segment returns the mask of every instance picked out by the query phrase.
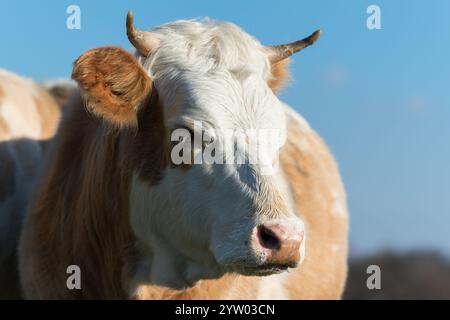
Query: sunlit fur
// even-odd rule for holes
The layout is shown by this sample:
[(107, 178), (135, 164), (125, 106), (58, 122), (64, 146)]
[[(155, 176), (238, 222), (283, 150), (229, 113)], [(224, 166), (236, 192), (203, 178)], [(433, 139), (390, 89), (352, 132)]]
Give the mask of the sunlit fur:
[[(85, 101), (75, 96), (62, 124), (25, 225), (20, 248), (22, 284), (27, 297), (50, 298), (229, 298), (340, 298), (345, 280), (347, 248), (347, 217), (344, 192), (334, 160), (322, 142), (301, 117), (280, 101), (275, 94), (284, 71), (275, 73), (259, 43), (232, 24), (207, 21), (182, 21), (156, 28), (152, 33), (160, 39), (159, 46), (146, 58), (136, 55), (153, 86), (148, 95), (141, 106), (129, 105), (125, 113), (136, 110), (136, 125), (129, 128), (119, 124), (131, 118), (108, 117), (111, 105), (101, 99), (88, 106), (99, 119), (87, 114), (82, 104), (99, 95), (97, 91), (84, 89)], [(263, 175), (259, 165), (193, 165), (186, 170), (171, 166), (166, 157), (168, 137), (173, 128), (192, 125), (193, 121), (202, 121), (204, 126), (219, 129), (275, 129), (280, 132), (278, 146), (267, 154), (267, 158), (275, 159), (280, 150), (281, 167), (275, 175)], [(253, 268), (265, 262), (266, 256), (250, 245), (251, 232), (257, 224), (273, 222), (295, 224), (305, 229), (306, 239), (302, 248), (303, 264), (288, 273), (259, 278)], [(79, 264), (87, 278), (81, 291), (69, 291), (65, 286), (65, 269), (70, 264)], [(144, 79), (140, 65), (130, 62), (126, 78)], [(118, 61), (131, 61), (125, 52), (116, 50), (112, 60), (105, 60), (104, 70)], [(124, 80), (112, 71), (109, 83), (113, 88)], [(229, 152), (233, 146), (229, 140), (225, 140), (222, 147)], [(97, 69), (88, 66), (82, 72), (95, 75)], [(83, 80), (75, 74), (74, 79), (83, 87)]]

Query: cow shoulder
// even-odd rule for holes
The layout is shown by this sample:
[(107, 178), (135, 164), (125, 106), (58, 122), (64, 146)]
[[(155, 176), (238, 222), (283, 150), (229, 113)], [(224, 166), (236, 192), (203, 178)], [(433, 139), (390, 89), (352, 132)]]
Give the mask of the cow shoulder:
[(291, 109), (287, 107), (286, 112), (288, 116), (288, 140), (281, 153), (281, 165), (289, 181), (292, 194), (298, 214), (304, 219), (306, 226), (306, 253), (303, 265), (290, 274), (291, 280), (286, 285), (291, 298), (298, 299), (312, 298), (321, 299), (337, 299), (341, 296), (346, 278), (346, 273), (348, 221), (345, 192), (340, 177), (338, 168), (333, 156), (321, 138), (314, 132), (303, 118)]

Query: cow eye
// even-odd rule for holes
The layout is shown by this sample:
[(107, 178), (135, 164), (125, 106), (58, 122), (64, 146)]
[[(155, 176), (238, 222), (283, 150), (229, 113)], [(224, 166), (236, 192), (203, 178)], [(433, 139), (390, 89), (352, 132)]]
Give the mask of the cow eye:
[(204, 149), (209, 145), (215, 141), (215, 137), (210, 135), (209, 133), (204, 131), (202, 137), (203, 137), (202, 144), (202, 148)]
[[(207, 135), (206, 134), (204, 130), (202, 133), (198, 133), (197, 136), (198, 136), (197, 138), (201, 140), (201, 148), (204, 150), (211, 142), (211, 140), (204, 141), (205, 136), (206, 137), (210, 137)], [(190, 128), (185, 126), (181, 127), (186, 130), (189, 134), (192, 148), (193, 151), (195, 148), (195, 144), (194, 146), (195, 140), (195, 135), (194, 131)]]
[[(189, 135), (191, 143), (192, 142), (194, 141), (194, 133), (192, 129), (186, 126), (179, 126), (175, 129), (182, 129)], [(187, 140), (187, 136), (182, 135), (181, 141), (183, 141)]]
[[(190, 165), (194, 164), (194, 160), (199, 149), (195, 147), (195, 140), (194, 142), (195, 135), (193, 129), (185, 125), (178, 125), (174, 127), (172, 131), (179, 130), (183, 130), (181, 135), (179, 136), (179, 140), (177, 141), (172, 141), (172, 149), (176, 144), (181, 143), (189, 143), (188, 146), (190, 157), (189, 163), (185, 163), (174, 165), (172, 166), (177, 167), (187, 168), (191, 166)], [(185, 156), (184, 151), (188, 151), (183, 148), (180, 151), (180, 156), (184, 158)]]
[(202, 142), (203, 148), (205, 148), (209, 145), (216, 142), (216, 139), (218, 139), (218, 137), (213, 129), (206, 129), (208, 130), (204, 130), (202, 135), (203, 139)]

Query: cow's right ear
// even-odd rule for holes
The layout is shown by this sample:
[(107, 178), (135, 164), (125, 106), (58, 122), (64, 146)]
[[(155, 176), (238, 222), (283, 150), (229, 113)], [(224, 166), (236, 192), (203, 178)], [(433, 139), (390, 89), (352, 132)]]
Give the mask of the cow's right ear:
[(137, 112), (142, 103), (148, 96), (151, 92), (152, 86), (152, 80), (133, 55), (122, 49), (117, 47), (100, 47), (88, 51), (78, 58), (74, 63), (72, 77), (78, 84), (85, 100), (87, 108), (95, 114), (118, 126), (135, 126), (137, 123)]

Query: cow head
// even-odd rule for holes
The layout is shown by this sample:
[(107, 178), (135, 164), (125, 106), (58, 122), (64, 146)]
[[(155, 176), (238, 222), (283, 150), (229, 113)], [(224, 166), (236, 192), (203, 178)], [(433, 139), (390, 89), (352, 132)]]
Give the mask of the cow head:
[(131, 226), (137, 238), (141, 256), (136, 275), (137, 282), (150, 282), (175, 288), (189, 287), (198, 280), (218, 277), (227, 272), (235, 272), (246, 275), (268, 275), (298, 266), (305, 255), (305, 227), (294, 207), (286, 179), (281, 169), (277, 170), (278, 152), (285, 142), (287, 131), (283, 104), (274, 94), (281, 79), (274, 78), (283, 73), (288, 56), (313, 43), (319, 37), (319, 31), (305, 39), (287, 45), (265, 47), (234, 25), (207, 21), (181, 21), (159, 27), (148, 33), (134, 28), (132, 14), (127, 15), (127, 35), (137, 51), (134, 56), (115, 46), (89, 50), (74, 63), (73, 77), (79, 84), (89, 110), (103, 119), (106, 124), (132, 134), (123, 134), (129, 147), (121, 149), (130, 160), (132, 175), (130, 198)]

